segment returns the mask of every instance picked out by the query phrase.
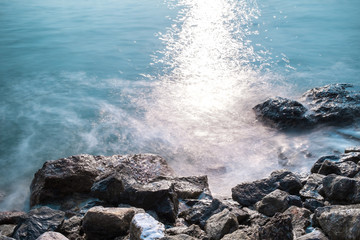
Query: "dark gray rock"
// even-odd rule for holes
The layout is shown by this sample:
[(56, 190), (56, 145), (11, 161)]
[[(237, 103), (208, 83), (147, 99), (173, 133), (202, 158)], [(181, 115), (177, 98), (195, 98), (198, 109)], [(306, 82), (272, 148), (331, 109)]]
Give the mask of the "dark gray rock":
[(306, 116), (307, 110), (301, 103), (296, 101), (279, 97), (271, 98), (260, 104), (256, 105), (253, 109), (256, 115), (256, 118), (264, 123), (269, 126), (280, 129), (284, 129), (302, 127), (307, 127), (313, 124), (311, 120)]
[(55, 231), (59, 227), (65, 216), (64, 212), (52, 209), (48, 207), (42, 207), (40, 208), (34, 209), (29, 212), (24, 220), (15, 232), (13, 237), (19, 240), (32, 240), (38, 238), (42, 234), (48, 231)]
[(322, 185), (323, 178), (325, 177), (324, 175), (316, 174), (315, 173), (310, 175), (309, 175), (303, 188), (299, 192), (301, 197), (306, 198), (311, 198), (320, 201), (324, 200), (323, 196), (319, 194), (319, 190), (320, 192), (323, 186)]
[(296, 195), (289, 195), (287, 198), (289, 206), (296, 206), (301, 208), (303, 207), (303, 203), (301, 197)]
[(319, 158), (314, 164), (311, 169), (311, 173), (319, 173), (319, 171), (322, 165), (326, 160), (329, 161), (335, 162), (339, 162), (340, 158), (340, 156), (336, 155), (331, 155), (327, 156), (324, 156)]
[(219, 240), (226, 234), (231, 233), (238, 229), (239, 223), (238, 225), (237, 217), (227, 209), (224, 209), (223, 211), (213, 215), (206, 221), (205, 230), (207, 234), (211, 240)]
[(292, 219), (290, 215), (277, 213), (263, 226), (260, 227), (260, 239), (282, 240), (293, 240), (293, 234)]
[(334, 174), (349, 177), (354, 177), (360, 170), (359, 166), (357, 164), (358, 160), (354, 156), (350, 156), (353, 154), (346, 154), (341, 156), (338, 156), (334, 155), (321, 157), (313, 166), (311, 170), (312, 173), (316, 173), (324, 175)]
[(343, 240), (356, 240), (360, 239), (360, 205), (351, 205), (345, 206), (336, 205), (332, 206), (319, 208), (315, 211), (315, 223), (319, 225), (326, 235), (329, 235), (330, 239)]
[(323, 187), (321, 192), (325, 197), (329, 201), (335, 203), (343, 203), (347, 204), (352, 203), (360, 203), (360, 179), (351, 178), (340, 176), (334, 175), (336, 174), (332, 174), (327, 176), (323, 180)]
[(186, 234), (181, 234), (177, 235), (171, 236), (166, 236), (160, 239), (163, 240), (198, 240), (198, 238), (195, 238), (190, 236)]
[(360, 146), (356, 146), (352, 147), (349, 147), (345, 149), (345, 153), (360, 153)]
[(194, 238), (199, 239), (207, 239), (206, 233), (197, 225), (193, 224), (191, 226), (187, 227), (176, 227), (170, 228), (166, 230), (166, 234), (171, 236), (176, 235), (185, 234)]
[(360, 152), (348, 152), (350, 153), (346, 153), (342, 155), (341, 156), (341, 162), (344, 162), (351, 161), (357, 164), (358, 162), (359, 164), (360, 158)]
[(157, 221), (147, 213), (137, 213), (133, 218), (131, 222), (130, 231), (130, 239), (132, 240), (153, 239), (151, 240), (161, 239), (166, 236), (165, 235), (165, 228), (163, 224)]
[(239, 229), (230, 234), (226, 234), (221, 240), (261, 240), (259, 236), (259, 228), (257, 227), (247, 227), (245, 228)]
[(304, 207), (308, 209), (312, 212), (313, 212), (319, 207), (323, 207), (325, 202), (314, 199), (306, 199), (304, 202)]
[(276, 212), (277, 213), (280, 212), (280, 213), (285, 211), (289, 206), (288, 200), (289, 194), (286, 192), (277, 189), (265, 196), (261, 201), (257, 202), (255, 206), (256, 206), (257, 211), (266, 215), (267, 216), (274, 216)]
[(124, 155), (125, 156), (116, 155), (108, 157), (87, 155), (85, 154), (52, 161), (47, 161), (40, 170), (36, 173), (31, 185), (31, 193), (30, 202), (31, 206), (39, 204), (53, 203), (57, 201), (62, 202), (68, 197), (76, 193), (81, 194), (89, 195), (91, 188), (97, 179), (116, 173), (125, 175), (130, 178), (135, 182), (145, 184), (161, 176), (174, 176), (173, 172), (164, 159), (156, 155), (148, 154)]
[(71, 240), (80, 240), (85, 239), (82, 229), (82, 223), (83, 217), (77, 216), (72, 216), (71, 218), (67, 219), (64, 220), (61, 224), (59, 231), (61, 233)]
[(0, 236), (0, 240), (16, 240), (13, 238), (1, 235)]
[(305, 208), (300, 208), (295, 206), (291, 206), (293, 207), (288, 208), (284, 213), (292, 216), (292, 221), (293, 231), (295, 235), (295, 237), (299, 237), (305, 234), (306, 234), (306, 229), (311, 225), (311, 221), (310, 218), (311, 212)]
[(21, 211), (9, 211), (5, 212), (0, 212), (0, 224), (17, 224), (25, 220), (26, 217), (26, 213)]
[(65, 236), (60, 233), (51, 231), (44, 233), (35, 240), (69, 240), (69, 239), (65, 237)]
[(332, 174), (341, 175), (341, 171), (338, 165), (332, 161), (326, 160), (321, 164), (321, 166), (318, 172), (319, 174), (326, 175)]
[(326, 237), (324, 233), (319, 229), (316, 229), (310, 233), (308, 233), (304, 235), (297, 238), (297, 240), (329, 240), (328, 237)]
[(250, 206), (254, 204), (259, 201), (268, 194), (276, 189), (278, 189), (294, 194), (298, 193), (302, 186), (301, 180), (295, 175), (291, 172), (286, 170), (280, 170), (272, 173), (270, 177), (252, 182), (243, 183), (236, 186), (232, 189), (232, 196), (234, 200), (238, 202), (243, 206)]
[(4, 225), (0, 225), (0, 235), (7, 236), (7, 237), (11, 237), (13, 235), (14, 231), (17, 226), (18, 225), (12, 224), (2, 224)]

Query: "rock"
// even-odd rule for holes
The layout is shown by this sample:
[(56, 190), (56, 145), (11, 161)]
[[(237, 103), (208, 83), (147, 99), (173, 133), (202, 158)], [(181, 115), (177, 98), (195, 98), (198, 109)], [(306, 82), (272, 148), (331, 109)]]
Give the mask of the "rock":
[(291, 215), (292, 217), (292, 224), (293, 230), (295, 237), (299, 237), (307, 233), (305, 231), (311, 224), (310, 218), (311, 212), (308, 210), (304, 208), (300, 208), (295, 206), (291, 206), (291, 207), (287, 209), (284, 213), (286, 215)]
[(359, 163), (360, 159), (360, 152), (351, 152), (341, 155), (341, 162), (344, 162), (351, 161), (357, 164)]
[(249, 228), (239, 229), (229, 234), (226, 234), (221, 240), (260, 240), (259, 235), (259, 229), (252, 227), (247, 227)]
[(341, 175), (341, 173), (340, 169), (337, 165), (337, 164), (331, 161), (327, 160), (325, 160), (321, 165), (321, 166), (318, 172), (319, 174), (326, 175), (332, 174)]
[(358, 163), (351, 160), (355, 159), (351, 156), (343, 156), (340, 158), (339, 156), (331, 155), (333, 156), (328, 156), (322, 157), (314, 164), (311, 170), (312, 173), (316, 173), (324, 175), (334, 174), (339, 175), (350, 177), (354, 177), (360, 170), (359, 166), (355, 163)]
[(86, 234), (88, 239), (100, 239), (98, 240), (112, 239), (118, 236), (125, 235), (127, 234), (130, 227), (130, 223), (135, 213), (134, 209), (130, 208), (106, 208), (100, 206), (94, 207), (89, 210), (84, 217), (82, 226), (84, 231)]
[(14, 231), (17, 226), (18, 225), (12, 224), (3, 224), (5, 225), (0, 225), (0, 235), (7, 236), (7, 237), (11, 237), (13, 235)]
[(130, 239), (133, 240), (153, 240), (160, 239), (164, 237), (165, 228), (163, 224), (157, 221), (147, 213), (137, 213), (133, 218), (131, 222), (130, 231)]
[(287, 215), (278, 213), (269, 220), (265, 225), (260, 227), (260, 239), (282, 240), (293, 240), (292, 225), (292, 219), (290, 215)]
[(322, 165), (326, 160), (334, 162), (339, 162), (340, 158), (340, 156), (336, 155), (330, 155), (328, 156), (324, 156), (319, 158), (314, 164), (311, 169), (311, 173), (319, 173), (319, 171)]
[(297, 240), (329, 240), (325, 235), (320, 229), (316, 229), (310, 233), (304, 235), (297, 238)]
[(145, 184), (160, 176), (174, 176), (173, 172), (164, 159), (156, 155), (148, 154), (124, 155), (125, 156), (116, 155), (108, 157), (83, 154), (79, 155), (52, 161), (47, 161), (40, 170), (38, 170), (31, 184), (31, 190), (30, 205), (33, 206), (39, 204), (53, 203), (57, 201), (62, 202), (68, 197), (75, 193), (89, 195), (92, 186), (97, 179), (116, 173), (124, 175), (131, 179), (135, 182)]
[(360, 146), (356, 146), (352, 147), (349, 147), (345, 149), (345, 153), (360, 153)]
[(198, 225), (192, 224), (191, 226), (187, 227), (176, 227), (170, 228), (166, 230), (166, 234), (171, 236), (176, 235), (185, 234), (192, 237), (199, 239), (204, 239), (206, 238), (206, 234)]
[(213, 215), (206, 221), (205, 230), (205, 231), (210, 238), (212, 240), (218, 240), (220, 239), (226, 234), (234, 232), (238, 228), (239, 224), (238, 225), (237, 217), (227, 209), (224, 209), (223, 211)]
[(51, 231), (49, 232), (44, 233), (35, 240), (70, 240), (63, 235), (60, 233)]
[(266, 215), (267, 216), (273, 216), (278, 212), (282, 212), (286, 210), (289, 206), (288, 200), (289, 194), (286, 192), (277, 189), (265, 196), (261, 201), (257, 202), (255, 206), (256, 206), (257, 211)]
[(251, 206), (276, 189), (286, 191), (292, 194), (297, 193), (302, 187), (301, 181), (299, 178), (289, 171), (284, 170), (280, 170), (274, 172), (267, 178), (248, 183), (243, 183), (236, 186), (232, 189), (232, 195), (233, 199), (239, 203), (244, 206)]
[(256, 105), (253, 109), (255, 113), (257, 119), (269, 126), (280, 129), (284, 129), (302, 127), (307, 127), (312, 125), (312, 121), (306, 116), (307, 110), (301, 103), (285, 98), (278, 97), (274, 98), (271, 98), (260, 104)]
[(26, 213), (21, 211), (10, 211), (6, 212), (0, 212), (0, 224), (17, 224), (24, 220), (26, 217)]
[(303, 204), (300, 196), (294, 195), (290, 195), (287, 197), (288, 203), (288, 205), (291, 206), (296, 206), (302, 208), (303, 206)]
[(207, 176), (192, 176), (188, 177), (184, 177), (172, 178), (171, 181), (173, 182), (175, 191), (177, 194), (178, 198), (183, 199), (195, 199), (207, 197), (208, 198), (212, 198), (208, 183), (208, 179)]
[(334, 174), (330, 174), (323, 179), (323, 188), (321, 192), (326, 198), (328, 200), (332, 202), (339, 203), (343, 202), (348, 204), (351, 203), (360, 203), (360, 180), (358, 179), (351, 178), (340, 176)]
[(25, 219), (21, 224), (16, 230), (13, 237), (19, 240), (29, 240), (38, 238), (42, 234), (48, 231), (55, 231), (59, 227), (65, 216), (64, 212), (58, 210), (54, 210), (48, 207), (42, 207), (35, 209), (31, 210), (27, 215)]
[(319, 191), (321, 191), (322, 187), (322, 180), (323, 180), (325, 176), (324, 175), (316, 174), (311, 174), (308, 178), (305, 185), (304, 186), (299, 192), (301, 197), (306, 198), (312, 198), (317, 200), (320, 201), (324, 200), (323, 196), (320, 195)]
[(66, 236), (68, 238), (72, 240), (74, 239), (78, 240), (83, 239), (82, 224), (82, 220), (83, 218), (79, 216), (72, 216), (71, 218), (67, 219), (66, 219), (62, 222), (60, 227), (59, 232)]
[(0, 240), (16, 240), (13, 238), (1, 235), (0, 236)]
[(306, 199), (304, 203), (304, 207), (308, 209), (312, 212), (313, 212), (319, 207), (323, 207), (325, 202), (314, 199)]
[(170, 236), (166, 236), (160, 239), (163, 240), (196, 240), (198, 239), (185, 234), (180, 234), (178, 235)]
[(319, 225), (326, 235), (328, 235), (330, 239), (343, 240), (356, 240), (360, 239), (360, 205), (353, 205), (343, 206), (336, 205), (332, 206), (319, 208), (315, 211), (315, 222)]
[(352, 178), (353, 177), (358, 173), (360, 172), (360, 167), (355, 163), (351, 161), (345, 161), (347, 162), (342, 162), (337, 164), (337, 165), (340, 170), (340, 175), (343, 176)]

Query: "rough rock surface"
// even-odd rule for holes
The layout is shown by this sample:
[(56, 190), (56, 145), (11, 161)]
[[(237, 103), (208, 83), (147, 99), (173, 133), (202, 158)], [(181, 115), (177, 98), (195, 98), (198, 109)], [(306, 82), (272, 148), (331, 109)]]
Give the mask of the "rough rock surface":
[(255, 206), (256, 206), (257, 211), (271, 217), (272, 216), (279, 212), (284, 212), (289, 206), (288, 200), (289, 194), (286, 192), (277, 189), (265, 196), (261, 201), (257, 202)]
[(234, 232), (238, 228), (239, 224), (238, 225), (237, 217), (227, 209), (224, 209), (223, 211), (213, 215), (206, 221), (205, 230), (207, 234), (210, 238), (212, 240), (218, 240), (220, 239), (226, 234)]
[(9, 211), (5, 212), (0, 212), (0, 224), (17, 224), (25, 219), (26, 215), (26, 213), (21, 211)]
[(340, 203), (344, 202), (349, 203), (360, 203), (360, 179), (357, 179), (340, 176), (334, 174), (330, 174), (324, 178), (322, 182), (323, 184), (322, 193), (326, 198), (328, 200), (335, 203)]
[(344, 240), (356, 240), (360, 239), (360, 205), (352, 205), (344, 206), (334, 205), (328, 207), (318, 208), (315, 212), (315, 220), (317, 224), (321, 227), (325, 234), (331, 238), (329, 239)]
[(83, 217), (77, 216), (73, 216), (68, 219), (65, 219), (61, 224), (59, 231), (61, 233), (71, 240), (77, 240), (84, 239), (82, 227), (82, 221)]
[(35, 239), (44, 233), (48, 231), (52, 231), (56, 230), (64, 219), (65, 213), (61, 211), (55, 210), (48, 207), (42, 207), (40, 208), (34, 209), (30, 211), (25, 219), (18, 228), (15, 232), (13, 237), (19, 240), (28, 240)]
[(133, 218), (131, 222), (130, 231), (130, 239), (133, 240), (153, 240), (160, 239), (164, 237), (165, 227), (163, 224), (155, 220), (153, 217), (146, 213), (137, 213)]
[(63, 235), (61, 233), (55, 232), (50, 231), (50, 232), (43, 233), (43, 234), (36, 239), (37, 240), (70, 240), (67, 238)]
[(206, 238), (206, 234), (198, 225), (192, 224), (191, 226), (187, 227), (176, 227), (170, 228), (166, 230), (166, 234), (171, 236), (176, 235), (185, 234), (198, 239), (202, 239)]
[(130, 208), (106, 208), (99, 206), (91, 208), (84, 217), (83, 222), (83, 229), (86, 234), (88, 239), (112, 239), (118, 236), (125, 235), (127, 234), (130, 227), (130, 223), (135, 213), (134, 209)]
[(6, 236), (9, 237), (13, 235), (14, 231), (17, 226), (18, 225), (12, 224), (2, 224), (4, 225), (0, 225), (0, 235)]
[(260, 228), (260, 239), (282, 240), (293, 240), (292, 223), (292, 219), (290, 215), (280, 214), (278, 213), (268, 221), (265, 225)]
[(310, 233), (304, 235), (297, 238), (297, 240), (329, 240), (321, 230), (317, 229), (316, 229)]
[(292, 222), (293, 230), (295, 237), (299, 237), (305, 234), (306, 234), (306, 229), (311, 225), (311, 221), (310, 218), (311, 212), (308, 210), (304, 208), (300, 208), (295, 206), (292, 206), (285, 211), (284, 214), (291, 215), (292, 217)]
[(322, 183), (323, 179), (325, 176), (324, 175), (316, 174), (311, 174), (307, 179), (306, 183), (302, 189), (300, 191), (300, 196), (304, 198), (310, 198), (315, 199), (320, 201), (324, 200), (323, 196), (318, 192), (321, 191), (322, 187)]
[[(360, 117), (360, 91), (352, 85), (348, 84), (331, 84), (323, 87), (314, 88), (304, 93), (302, 98), (303, 104), (299, 102), (281, 97), (271, 98), (260, 104), (256, 105), (253, 109), (255, 112), (257, 119), (270, 126), (280, 129), (302, 128), (314, 126), (317, 124), (339, 124), (350, 123)], [(308, 106), (307, 109), (304, 105)]]

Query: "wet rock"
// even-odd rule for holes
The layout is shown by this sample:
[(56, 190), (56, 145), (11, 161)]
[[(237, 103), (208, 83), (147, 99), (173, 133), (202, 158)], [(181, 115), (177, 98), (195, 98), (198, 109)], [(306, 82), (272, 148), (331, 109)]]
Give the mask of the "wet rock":
[(359, 163), (360, 159), (360, 152), (351, 152), (341, 155), (341, 162), (344, 162), (351, 161), (357, 164)]
[(52, 161), (47, 161), (40, 170), (38, 170), (31, 184), (31, 193), (30, 202), (31, 206), (39, 204), (53, 203), (57, 201), (61, 202), (69, 196), (75, 193), (89, 195), (92, 186), (98, 177), (99, 178), (116, 173), (124, 175), (138, 183), (147, 183), (160, 176), (173, 176), (173, 172), (169, 167), (164, 159), (156, 155), (148, 154), (126, 155), (122, 156), (116, 155), (108, 157), (102, 156), (95, 156), (85, 154)]
[(170, 236), (166, 236), (160, 239), (163, 240), (196, 240), (198, 239), (185, 234), (180, 234), (178, 235)]
[(16, 240), (13, 238), (1, 235), (0, 236), (0, 240)]
[(7, 237), (11, 237), (13, 235), (14, 231), (17, 226), (18, 225), (12, 224), (3, 224), (5, 225), (0, 225), (0, 235), (7, 236)]
[(360, 239), (360, 205), (351, 205), (345, 206), (336, 205), (332, 206), (319, 208), (315, 211), (315, 222), (319, 225), (326, 235), (330, 236), (330, 239), (344, 240), (355, 240)]
[(82, 226), (84, 231), (86, 234), (88, 239), (104, 239), (112, 239), (118, 236), (125, 235), (127, 234), (130, 227), (130, 223), (135, 213), (134, 209), (130, 208), (106, 208), (99, 206), (98, 207), (94, 207), (89, 210), (84, 217)]
[(254, 227), (247, 227), (247, 228), (235, 230), (233, 233), (227, 234), (220, 240), (233, 240), (237, 239), (246, 240), (260, 240), (259, 235), (259, 229)]
[(333, 155), (334, 156), (329, 156), (321, 157), (313, 166), (311, 170), (312, 173), (316, 173), (324, 175), (334, 174), (344, 176), (350, 177), (354, 177), (360, 170), (359, 166), (353, 161), (352, 162), (353, 158), (352, 156), (343, 156), (341, 157)]
[(277, 189), (265, 196), (261, 201), (257, 202), (255, 206), (256, 206), (257, 211), (266, 215), (267, 216), (272, 216), (276, 214), (274, 213), (285, 211), (289, 206), (288, 200), (289, 194), (286, 192)]
[(311, 173), (319, 173), (319, 171), (322, 165), (325, 161), (338, 162), (339, 162), (340, 158), (340, 156), (336, 155), (330, 155), (328, 156), (324, 156), (319, 158), (313, 165), (311, 169)]
[(133, 218), (131, 222), (130, 231), (130, 239), (133, 240), (153, 240), (160, 239), (164, 237), (165, 228), (163, 224), (157, 221), (147, 213), (137, 213)]
[(299, 127), (306, 127), (312, 125), (311, 120), (306, 116), (307, 110), (302, 104), (296, 101), (279, 97), (271, 98), (260, 104), (256, 105), (253, 109), (256, 115), (256, 118), (264, 123), (269, 126), (280, 129), (285, 129)]
[(320, 169), (319, 169), (318, 173), (324, 175), (334, 174), (341, 175), (341, 171), (337, 164), (331, 161), (327, 160), (325, 160), (321, 165)]
[(42, 207), (40, 208), (34, 209), (29, 212), (24, 220), (15, 232), (13, 237), (19, 240), (29, 240), (38, 238), (42, 234), (48, 231), (55, 231), (59, 227), (65, 216), (64, 212), (52, 209), (48, 207)]
[(303, 207), (303, 203), (301, 199), (302, 198), (296, 195), (290, 195), (287, 197), (288, 203), (288, 205), (291, 206), (296, 206), (301, 208)]
[(170, 228), (166, 230), (166, 234), (171, 236), (176, 235), (185, 234), (192, 237), (199, 239), (206, 239), (206, 233), (197, 225), (194, 224), (188, 227), (176, 227)]
[(26, 213), (21, 211), (9, 211), (5, 212), (0, 212), (0, 224), (16, 224), (20, 223), (20, 222), (25, 220), (26, 216)]
[(329, 240), (325, 235), (320, 229), (316, 229), (310, 233), (304, 235), (297, 238), (297, 240)]
[(211, 194), (208, 183), (208, 179), (207, 176), (192, 176), (188, 177), (184, 177), (172, 178), (173, 179), (167, 178), (171, 180), (174, 185), (175, 192), (177, 193), (178, 198), (185, 199), (197, 199), (202, 197), (206, 197), (211, 198)]
[(44, 233), (35, 240), (70, 240), (63, 235), (60, 233), (51, 231), (49, 232)]
[(268, 221), (265, 225), (260, 227), (260, 239), (282, 240), (293, 240), (292, 225), (292, 219), (290, 215), (282, 214), (277, 213), (277, 214)]
[(323, 207), (325, 202), (314, 199), (306, 199), (304, 203), (304, 207), (308, 209), (312, 212), (313, 212), (319, 207)]
[(342, 162), (337, 164), (339, 169), (340, 169), (340, 175), (343, 176), (349, 177), (351, 178), (355, 176), (360, 171), (360, 167), (355, 163), (351, 161), (346, 161), (348, 162)]
[(327, 176), (323, 179), (323, 188), (321, 192), (326, 198), (328, 200), (332, 202), (339, 203), (343, 202), (348, 204), (351, 203), (360, 203), (360, 180), (358, 179), (351, 178), (340, 176), (334, 175), (336, 174), (332, 174)]
[(306, 232), (307, 227), (309, 227), (311, 223), (310, 218), (311, 212), (305, 208), (300, 208), (295, 206), (291, 206), (293, 207), (288, 208), (284, 213), (292, 216), (292, 222), (293, 230), (295, 237), (299, 237), (307, 233)]
[(323, 196), (320, 195), (319, 191), (321, 191), (322, 187), (322, 182), (325, 176), (324, 175), (316, 174), (311, 174), (308, 178), (305, 185), (304, 186), (299, 192), (301, 197), (306, 198), (312, 198), (317, 200), (320, 201), (324, 200)]
[(252, 182), (244, 183), (238, 185), (232, 188), (232, 196), (234, 200), (238, 202), (243, 206), (251, 206), (276, 189), (286, 191), (292, 194), (297, 193), (302, 187), (301, 180), (295, 175), (289, 171), (284, 170), (280, 170), (272, 173), (270, 177)]
[(84, 239), (83, 235), (82, 226), (82, 221), (83, 217), (78, 216), (74, 216), (72, 217), (64, 220), (61, 224), (59, 231), (61, 233), (71, 240), (77, 240)]
[(349, 147), (345, 149), (345, 153), (360, 153), (360, 146), (356, 146), (352, 147)]
[(239, 223), (238, 225), (237, 217), (227, 209), (224, 209), (223, 211), (213, 215), (206, 221), (205, 230), (207, 234), (210, 238), (212, 240), (217, 240), (221, 239), (224, 235), (230, 233), (238, 229)]

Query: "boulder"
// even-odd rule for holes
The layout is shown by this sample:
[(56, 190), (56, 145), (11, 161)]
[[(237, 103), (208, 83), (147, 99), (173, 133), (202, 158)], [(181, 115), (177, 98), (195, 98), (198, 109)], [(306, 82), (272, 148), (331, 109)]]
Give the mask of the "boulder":
[(171, 236), (185, 234), (194, 238), (200, 239), (204, 239), (206, 238), (206, 234), (198, 225), (192, 224), (191, 226), (187, 227), (176, 227), (170, 228), (166, 230), (166, 234)]
[(232, 188), (232, 196), (234, 200), (238, 202), (243, 206), (251, 206), (276, 189), (279, 189), (288, 192), (292, 194), (297, 193), (302, 188), (302, 184), (300, 179), (295, 175), (291, 172), (286, 170), (279, 170), (271, 173), (270, 177), (252, 182), (242, 183)]
[(347, 155), (349, 156), (339, 156), (334, 155), (330, 156), (325, 156), (320, 158), (313, 166), (311, 170), (312, 173), (316, 173), (324, 175), (334, 174), (349, 177), (354, 177), (360, 170), (359, 166), (357, 164), (358, 161), (352, 161), (354, 157)]
[[(198, 240), (198, 239), (185, 234), (180, 234), (178, 235), (170, 236), (166, 236), (160, 239), (163, 240)], [(150, 238), (149, 240), (151, 240)]]
[(360, 146), (352, 146), (354, 147), (349, 147), (345, 149), (345, 153), (360, 153)]
[(323, 207), (325, 202), (314, 199), (305, 199), (304, 203), (304, 207), (308, 209), (312, 212), (313, 212), (319, 207)]
[(336, 155), (331, 155), (327, 156), (323, 156), (318, 159), (313, 165), (311, 169), (311, 173), (319, 173), (319, 171), (323, 163), (326, 161), (339, 162), (340, 158), (340, 156)]
[(295, 239), (300, 240), (329, 240), (323, 232), (319, 229), (315, 229), (315, 230), (311, 232), (297, 238)]
[(229, 234), (226, 234), (221, 240), (260, 240), (259, 235), (259, 229), (255, 227), (249, 227), (245, 228), (239, 229)]
[(55, 231), (59, 227), (65, 216), (64, 212), (58, 210), (54, 210), (48, 207), (42, 207), (40, 208), (32, 209), (27, 215), (24, 220), (21, 224), (16, 230), (13, 237), (19, 240), (32, 240), (38, 238), (42, 234), (48, 231)]
[(135, 213), (134, 209), (130, 208), (106, 208), (99, 206), (91, 208), (84, 217), (82, 226), (85, 233), (88, 239), (95, 239), (93, 240), (102, 239), (113, 239), (118, 236), (125, 235), (127, 234), (130, 227), (130, 223)]
[(14, 231), (17, 226), (18, 225), (12, 224), (2, 224), (4, 225), (0, 225), (0, 235), (6, 236), (9, 237), (13, 235)]
[(60, 233), (51, 231), (49, 232), (43, 233), (43, 234), (39, 236), (36, 240), (70, 240), (63, 235)]
[(342, 162), (351, 161), (357, 164), (358, 162), (359, 164), (360, 158), (360, 152), (355, 151), (353, 152), (349, 152), (342, 155), (341, 154), (341, 159), (340, 159)]
[(69, 218), (64, 220), (61, 224), (59, 231), (61, 233), (70, 239), (75, 239), (77, 240), (84, 239), (82, 228), (82, 223), (83, 217), (77, 216), (73, 216)]
[(239, 223), (238, 225), (237, 217), (227, 209), (224, 209), (223, 211), (213, 215), (206, 221), (205, 230), (205, 231), (211, 240), (219, 240), (226, 234), (231, 233), (238, 229)]
[(5, 212), (0, 212), (0, 224), (17, 224), (25, 220), (26, 217), (26, 213), (21, 211), (9, 211)]
[(331, 202), (336, 203), (343, 203), (347, 204), (352, 203), (360, 203), (360, 179), (351, 178), (340, 176), (333, 174), (331, 174), (323, 178), (323, 187), (321, 192), (325, 197), (325, 198)]
[(306, 234), (306, 229), (311, 225), (311, 221), (310, 218), (311, 212), (305, 208), (301, 208), (294, 206), (289, 207), (284, 213), (286, 215), (291, 215), (292, 217), (292, 225), (294, 234), (296, 238)]
[(289, 194), (286, 192), (277, 189), (265, 196), (261, 201), (257, 202), (255, 206), (256, 206), (257, 211), (267, 216), (273, 216), (278, 212), (284, 212), (289, 206), (288, 200)]
[(277, 213), (263, 226), (260, 227), (259, 236), (260, 234), (260, 239), (282, 240), (293, 240), (293, 234), (292, 219), (290, 215)]
[(165, 227), (163, 224), (155, 220), (153, 217), (146, 213), (137, 213), (133, 218), (131, 222), (130, 231), (130, 239), (133, 240), (152, 240), (161, 239), (164, 237)]
[(108, 157), (102, 156), (95, 156), (85, 154), (52, 161), (47, 161), (40, 170), (37, 171), (31, 185), (30, 205), (33, 206), (39, 204), (53, 203), (57, 201), (62, 202), (68, 197), (76, 193), (79, 194), (89, 195), (92, 187), (96, 180), (115, 173), (126, 176), (136, 183), (145, 184), (160, 176), (173, 176), (174, 174), (164, 159), (156, 155), (150, 154), (122, 155), (116, 155)]
[(0, 240), (16, 240), (13, 238), (1, 235), (0, 236)]
[(300, 102), (280, 97), (271, 98), (260, 104), (256, 105), (253, 109), (255, 113), (257, 119), (269, 126), (280, 129), (284, 129), (302, 127), (307, 127), (313, 124), (310, 118), (307, 117), (307, 108), (303, 106)]
[(346, 206), (335, 205), (327, 207), (319, 208), (315, 211), (315, 223), (319, 225), (326, 235), (330, 236), (330, 239), (343, 240), (356, 240), (360, 239), (360, 205), (348, 205)]
[(325, 176), (324, 175), (316, 174), (312, 174), (308, 176), (306, 183), (300, 191), (299, 193), (301, 197), (306, 198), (311, 198), (320, 201), (324, 200), (323, 196), (321, 195), (320, 195), (319, 191), (321, 191), (322, 187), (322, 182)]

